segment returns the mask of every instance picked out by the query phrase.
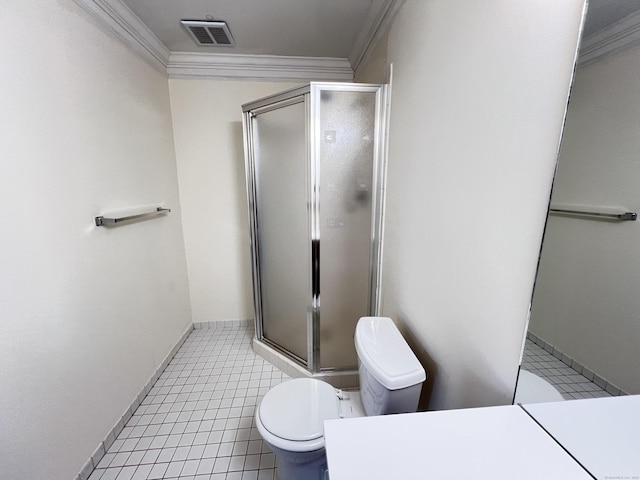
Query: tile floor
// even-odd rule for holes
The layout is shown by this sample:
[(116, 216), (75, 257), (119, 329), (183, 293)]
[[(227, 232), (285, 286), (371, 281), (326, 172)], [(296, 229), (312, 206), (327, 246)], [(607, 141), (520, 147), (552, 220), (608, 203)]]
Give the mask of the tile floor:
[(612, 395), (599, 386), (558, 359), (538, 345), (527, 339), (525, 345), (525, 349), (523, 357), (522, 367), (527, 370), (545, 379), (555, 386), (566, 400), (602, 397), (608, 397)]
[[(275, 458), (263, 442), (255, 426), (254, 418), (255, 408), (262, 396), (272, 387), (289, 377), (254, 353), (251, 348), (253, 327), (237, 327), (214, 329), (200, 328), (193, 331), (92, 473), (88, 480), (143, 480), (168, 479), (191, 480), (273, 480), (275, 476)], [(545, 378), (557, 387), (566, 399), (601, 397), (611, 395), (532, 342), (527, 339), (523, 361), (523, 367)]]
[(163, 479), (198, 480), (273, 480), (275, 476), (275, 457), (264, 444), (255, 426), (254, 417), (255, 408), (262, 396), (272, 387), (289, 377), (254, 353), (251, 348), (252, 327), (212, 328), (195, 329), (188, 338), (92, 473), (88, 480), (130, 480)]

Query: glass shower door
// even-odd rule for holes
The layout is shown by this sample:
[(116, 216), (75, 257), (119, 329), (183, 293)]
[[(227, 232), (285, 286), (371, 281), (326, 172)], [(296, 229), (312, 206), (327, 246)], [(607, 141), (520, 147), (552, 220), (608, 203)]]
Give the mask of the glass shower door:
[(293, 104), (290, 100), (283, 106), (276, 105), (255, 114), (252, 119), (253, 140), (255, 160), (254, 162), (258, 259), (259, 258), (260, 305), (263, 337), (275, 346), (293, 354), (303, 363), (307, 364), (307, 318), (309, 314), (311, 277), (309, 209), (310, 201), (306, 136), (307, 127), (304, 97), (298, 97)]
[(309, 372), (336, 375), (358, 368), (353, 340), (355, 325), (360, 317), (375, 314), (378, 310), (380, 243), (382, 228), (382, 194), (386, 89), (380, 85), (315, 82), (242, 105), (251, 239), (256, 335), (256, 341), (267, 350), (276, 350), (305, 367)]
[(376, 144), (376, 118), (377, 90), (354, 87), (348, 90), (344, 85), (339, 88), (321, 86), (315, 98), (316, 120), (317, 153), (315, 166), (321, 192), (317, 217), (320, 242), (320, 277), (321, 303), (319, 329), (320, 369), (349, 369), (358, 364), (353, 342), (357, 319), (371, 314), (373, 249), (372, 215), (376, 193), (374, 173)]

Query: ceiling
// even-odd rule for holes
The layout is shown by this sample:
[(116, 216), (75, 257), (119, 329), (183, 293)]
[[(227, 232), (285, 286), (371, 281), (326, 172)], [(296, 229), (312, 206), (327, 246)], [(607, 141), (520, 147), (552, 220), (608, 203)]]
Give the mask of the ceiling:
[[(122, 0), (171, 52), (186, 52), (314, 57), (353, 58), (357, 55), (358, 41), (380, 17), (392, 0), (160, 0)], [(584, 30), (585, 38), (640, 9), (639, 0), (591, 0)], [(207, 19), (226, 20), (237, 45), (233, 47), (213, 46), (197, 46), (180, 25), (180, 19), (201, 20)]]
[[(127, 5), (171, 52), (194, 52), (207, 53), (347, 58), (356, 56), (360, 36), (364, 36), (390, 4), (389, 0), (163, 0), (122, 0)], [(234, 47), (196, 45), (179, 23), (181, 19), (198, 20), (213, 19), (226, 21), (236, 42)]]
[[(392, 23), (395, 14), (406, 0), (74, 0), (108, 28), (135, 52), (160, 71), (172, 78), (236, 78), (281, 81), (352, 81), (354, 72), (368, 57)], [(589, 10), (585, 25), (579, 65), (584, 65), (636, 45), (640, 45), (640, 0), (589, 0)], [(236, 43), (234, 47), (196, 45), (180, 23), (181, 19), (194, 20), (225, 20)], [(465, 3), (478, 0), (446, 0), (457, 2), (463, 10)]]
[(640, 11), (640, 2), (637, 0), (590, 0), (589, 4), (587, 17), (584, 28), (584, 37), (588, 37), (613, 24), (635, 12)]

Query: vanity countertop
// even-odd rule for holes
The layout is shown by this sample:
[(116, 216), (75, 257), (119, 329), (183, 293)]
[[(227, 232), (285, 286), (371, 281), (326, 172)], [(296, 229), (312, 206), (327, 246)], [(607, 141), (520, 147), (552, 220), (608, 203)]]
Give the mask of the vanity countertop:
[(401, 479), (405, 480), (434, 478), (440, 480), (450, 479), (533, 480), (548, 479), (579, 480), (593, 478), (550, 436), (519, 406), (491, 407), (333, 420), (325, 421), (325, 440), (331, 480), (352, 480), (358, 478), (373, 480)]
[(579, 462), (597, 479), (640, 480), (640, 395), (626, 396), (523, 405), (524, 409)]

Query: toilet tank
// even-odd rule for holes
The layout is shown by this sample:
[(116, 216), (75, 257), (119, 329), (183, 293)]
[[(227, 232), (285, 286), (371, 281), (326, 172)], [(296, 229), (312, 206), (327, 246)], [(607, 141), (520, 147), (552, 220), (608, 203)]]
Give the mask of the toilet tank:
[(425, 371), (391, 319), (386, 317), (362, 317), (358, 322), (355, 333), (355, 345), (358, 356), (361, 396), (366, 415), (377, 415), (414, 412), (417, 410), (422, 384), (426, 378)]

